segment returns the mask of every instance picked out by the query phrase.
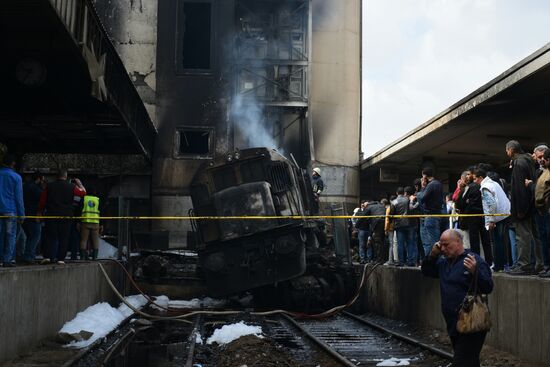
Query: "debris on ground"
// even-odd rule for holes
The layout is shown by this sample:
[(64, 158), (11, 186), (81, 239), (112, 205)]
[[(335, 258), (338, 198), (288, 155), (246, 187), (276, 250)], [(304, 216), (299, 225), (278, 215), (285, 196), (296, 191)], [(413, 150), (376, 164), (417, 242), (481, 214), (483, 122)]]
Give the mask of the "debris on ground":
[(249, 335), (238, 338), (225, 346), (220, 346), (221, 350), (219, 356), (218, 367), (268, 367), (273, 366), (300, 367), (300, 364), (293, 360), (281, 346), (270, 340), (266, 339), (261, 339), (255, 336)]

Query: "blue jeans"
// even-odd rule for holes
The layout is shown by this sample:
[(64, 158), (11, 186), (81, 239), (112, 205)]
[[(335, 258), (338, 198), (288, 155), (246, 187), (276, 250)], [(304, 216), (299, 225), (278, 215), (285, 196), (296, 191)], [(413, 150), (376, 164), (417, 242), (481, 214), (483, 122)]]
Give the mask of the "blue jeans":
[(423, 218), (421, 222), (421, 238), (425, 255), (426, 257), (430, 253), (431, 249), (436, 242), (440, 240), (440, 218), (434, 217)]
[(413, 252), (417, 255), (416, 256), (415, 262), (418, 262), (422, 260), (420, 256), (420, 250), (418, 244), (418, 234), (419, 228), (414, 226), (411, 228), (412, 234), (412, 242), (414, 246), (414, 249), (411, 251)]
[(24, 249), (25, 249), (25, 245), (27, 238), (26, 233), (23, 228), (22, 224), (17, 224), (16, 245), (16, 260), (18, 261), (22, 259), (23, 259)]
[(545, 267), (550, 267), (550, 215), (546, 210), (544, 215), (541, 215), (537, 212), (535, 215), (536, 226), (537, 225), (542, 246), (542, 252), (543, 262)]
[(397, 236), (397, 240), (399, 255), (399, 263), (405, 263), (410, 266), (416, 265), (417, 253), (417, 249), (416, 244), (414, 240), (414, 234), (415, 228), (407, 227), (396, 229)]
[(27, 236), (23, 258), (26, 261), (34, 261), (36, 254), (36, 250), (41, 238), (41, 233), (42, 227), (40, 222), (38, 222), (34, 219), (26, 219), (23, 224), (23, 228)]
[(504, 240), (506, 233), (506, 220), (501, 220), (495, 224), (495, 228), (490, 232), (493, 240), (494, 270), (496, 271), (500, 270), (504, 270), (506, 264), (508, 266), (505, 253), (505, 240)]
[[(0, 262), (9, 263), (13, 261), (15, 256), (15, 252), (17, 231), (17, 218), (2, 218), (0, 221)], [(2, 213), (1, 215), (9, 216), (10, 215), (16, 215), (13, 213)]]
[(359, 248), (360, 261), (363, 262), (367, 261), (366, 260), (367, 254), (366, 248), (368, 236), (369, 234), (367, 230), (359, 230), (358, 234)]

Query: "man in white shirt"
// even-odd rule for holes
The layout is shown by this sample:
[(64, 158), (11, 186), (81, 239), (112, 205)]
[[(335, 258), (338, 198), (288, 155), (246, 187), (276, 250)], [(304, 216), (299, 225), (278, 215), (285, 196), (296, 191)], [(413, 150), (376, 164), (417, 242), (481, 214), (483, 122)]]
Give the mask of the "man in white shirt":
[[(505, 265), (511, 265), (506, 263), (504, 235), (507, 233), (506, 228), (507, 219), (510, 212), (511, 203), (500, 185), (487, 176), (486, 171), (478, 167), (475, 171), (475, 182), (481, 186), (481, 194), (484, 214), (489, 216), (485, 216), (485, 227), (491, 232), (493, 240), (494, 271), (503, 271)], [(505, 216), (495, 216), (495, 214), (508, 214)]]

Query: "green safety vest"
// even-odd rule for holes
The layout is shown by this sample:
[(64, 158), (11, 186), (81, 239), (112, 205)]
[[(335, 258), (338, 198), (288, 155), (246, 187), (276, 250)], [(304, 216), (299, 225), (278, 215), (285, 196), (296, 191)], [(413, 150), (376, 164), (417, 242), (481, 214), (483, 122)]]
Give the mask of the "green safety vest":
[(82, 218), (83, 216), (82, 223), (95, 223), (99, 224), (100, 211), (99, 210), (99, 198), (94, 196), (90, 196), (86, 195), (84, 198), (83, 203)]

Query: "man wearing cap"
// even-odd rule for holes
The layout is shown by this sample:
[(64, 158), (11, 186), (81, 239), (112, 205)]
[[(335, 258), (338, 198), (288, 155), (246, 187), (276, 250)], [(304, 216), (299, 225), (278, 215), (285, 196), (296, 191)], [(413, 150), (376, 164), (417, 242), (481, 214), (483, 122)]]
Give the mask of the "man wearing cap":
[(319, 212), (319, 198), (321, 194), (324, 189), (324, 185), (323, 181), (321, 177), (321, 172), (320, 168), (316, 167), (314, 169), (313, 167), (312, 178), (313, 192), (315, 200), (314, 207), (315, 205), (315, 213)]
[(316, 167), (313, 169), (312, 176), (313, 190), (316, 197), (318, 198), (321, 194), (324, 189), (324, 185), (323, 181), (321, 177), (321, 172), (320, 168)]

